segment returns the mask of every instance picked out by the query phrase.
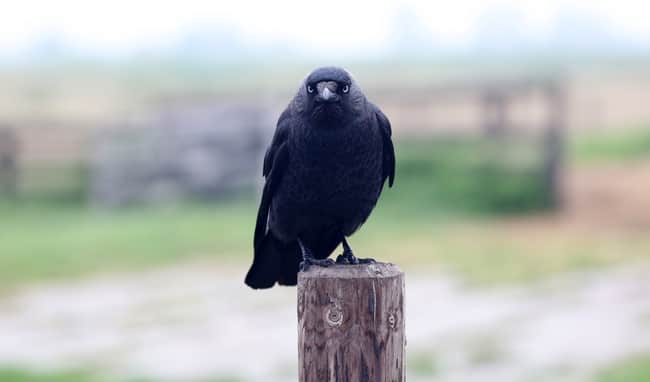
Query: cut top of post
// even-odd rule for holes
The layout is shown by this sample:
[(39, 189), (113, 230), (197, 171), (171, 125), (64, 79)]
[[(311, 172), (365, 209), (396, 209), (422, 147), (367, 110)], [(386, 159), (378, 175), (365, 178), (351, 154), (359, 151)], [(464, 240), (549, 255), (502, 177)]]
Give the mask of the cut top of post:
[(312, 266), (305, 272), (300, 272), (298, 276), (301, 279), (325, 278), (340, 279), (355, 279), (378, 278), (389, 278), (396, 277), (402, 274), (401, 270), (396, 265), (389, 263), (374, 263), (370, 264), (348, 265), (340, 265), (338, 264), (327, 267)]

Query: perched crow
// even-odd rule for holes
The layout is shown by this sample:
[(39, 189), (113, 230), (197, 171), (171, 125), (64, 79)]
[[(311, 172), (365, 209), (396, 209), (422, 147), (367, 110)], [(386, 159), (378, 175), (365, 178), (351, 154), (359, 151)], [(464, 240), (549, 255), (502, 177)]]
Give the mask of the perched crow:
[(378, 200), (385, 180), (392, 186), (395, 172), (395, 160), (389, 120), (375, 105), (368, 101), (360, 88), (344, 69), (333, 67), (322, 67), (310, 73), (291, 102), (279, 118), (274, 136), (264, 158), (263, 173), (266, 179), (258, 213), (254, 237), (254, 260), (244, 282), (252, 288), (270, 288), (277, 282), (281, 285), (296, 285), (298, 271), (311, 265), (328, 266), (334, 263), (329, 256), (339, 244), (343, 244), (343, 254), (337, 257), (337, 263), (352, 264), (375, 261), (371, 259), (359, 259), (354, 256), (346, 239), (365, 222)]

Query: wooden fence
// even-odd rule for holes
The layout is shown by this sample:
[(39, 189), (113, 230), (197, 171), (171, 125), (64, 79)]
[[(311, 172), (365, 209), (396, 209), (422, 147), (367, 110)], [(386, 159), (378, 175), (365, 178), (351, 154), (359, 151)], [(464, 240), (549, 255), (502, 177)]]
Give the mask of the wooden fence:
[(559, 207), (561, 203), (561, 171), (563, 167), (568, 115), (568, 99), (565, 81), (560, 77), (552, 78), (488, 81), (471, 81), (416, 89), (374, 90), (380, 104), (387, 105), (386, 111), (403, 136), (437, 133), (460, 135), (478, 135), (504, 149), (518, 142), (533, 146), (539, 151), (539, 173), (543, 178), (542, 183), (548, 199), (548, 206), (552, 208)]
[[(534, 173), (540, 174), (549, 207), (558, 206), (560, 201), (560, 184), (567, 116), (567, 97), (563, 81), (559, 79), (485, 82), (474, 81), (408, 88), (368, 89), (369, 97), (383, 108), (390, 117), (397, 137), (407, 138), (412, 133), (434, 136), (441, 131), (459, 136), (474, 135), (506, 148), (525, 141), (526, 146), (533, 146), (542, 155)], [(115, 135), (111, 134), (113, 123), (107, 121), (101, 126), (66, 125), (62, 122), (53, 123), (43, 122), (0, 129), (0, 193), (13, 195), (27, 190), (42, 189), (42, 195), (53, 189), (60, 193), (67, 192), (93, 194), (99, 187), (102, 172), (97, 170), (96, 163), (110, 163), (106, 160), (98, 161), (97, 156)], [(219, 127), (217, 123), (196, 119), (195, 109), (205, 109), (210, 102), (206, 101), (196, 107), (189, 101), (180, 101), (180, 106), (161, 105), (156, 118), (156, 109), (151, 111), (155, 119), (163, 120), (169, 116), (169, 110), (179, 110), (189, 103), (189, 119), (181, 123), (188, 126), (201, 125)], [(259, 118), (250, 126), (267, 135), (272, 132), (274, 119), (283, 105), (262, 103), (269, 118)], [(532, 98), (543, 113), (530, 112), (521, 107), (522, 101)], [(78, 175), (74, 188), (58, 184), (49, 188), (50, 179), (60, 183)], [(240, 172), (240, 176), (251, 176), (252, 182), (241, 181), (252, 185), (258, 179), (257, 170)], [(261, 152), (250, 157), (261, 157), (266, 139), (261, 137), (263, 142), (255, 146)], [(129, 177), (132, 167), (126, 165), (124, 174), (114, 173), (119, 178)], [(242, 105), (258, 105), (255, 99), (247, 99)], [(241, 114), (241, 121), (250, 120), (251, 112)], [(241, 123), (233, 123), (230, 130), (235, 132)], [(137, 142), (126, 140), (124, 144), (134, 146)], [(65, 177), (54, 174), (63, 170)], [(211, 103), (219, 108), (222, 102)], [(227, 144), (226, 151), (235, 147)], [(192, 154), (192, 158), (206, 156)], [(246, 168), (258, 168), (254, 164)], [(527, 118), (516, 118), (523, 114)]]

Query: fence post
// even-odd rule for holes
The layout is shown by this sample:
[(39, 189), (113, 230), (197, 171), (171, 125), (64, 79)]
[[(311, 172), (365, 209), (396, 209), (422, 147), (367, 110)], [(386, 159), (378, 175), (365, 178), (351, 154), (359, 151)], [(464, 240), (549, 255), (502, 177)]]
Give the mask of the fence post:
[(503, 90), (497, 90), (493, 88), (489, 88), (485, 90), (484, 89), (481, 97), (483, 117), (483, 128), (484, 134), (488, 137), (502, 137), (504, 134), (508, 124), (507, 117), (508, 107), (509, 105), (507, 96)]
[(19, 149), (18, 140), (15, 131), (8, 127), (0, 126), (0, 196), (4, 196), (15, 197), (18, 189), (18, 161)]
[(566, 90), (563, 84), (557, 80), (548, 82), (546, 89), (546, 95), (549, 106), (549, 114), (547, 127), (545, 131), (544, 144), (545, 149), (544, 158), (544, 185), (548, 199), (548, 205), (553, 208), (557, 208), (561, 206), (562, 202), (561, 197), (561, 172), (564, 161), (564, 142), (566, 138), (567, 98)]
[(298, 283), (299, 382), (342, 381), (379, 382), (405, 382), (404, 357), (405, 353), (404, 308), (404, 274), (393, 264), (377, 263), (361, 265), (337, 265), (326, 268), (313, 266), (306, 272), (299, 272)]

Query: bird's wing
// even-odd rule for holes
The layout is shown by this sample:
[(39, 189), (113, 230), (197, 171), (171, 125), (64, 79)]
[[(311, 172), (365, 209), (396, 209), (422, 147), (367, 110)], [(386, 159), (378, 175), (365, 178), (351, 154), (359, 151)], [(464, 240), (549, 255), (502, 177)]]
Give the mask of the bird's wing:
[(254, 236), (254, 245), (256, 249), (266, 234), (267, 226), (268, 214), (272, 198), (284, 174), (289, 158), (289, 152), (287, 143), (287, 139), (289, 131), (288, 118), (288, 114), (285, 110), (278, 121), (275, 133), (272, 142), (265, 155), (263, 166), (263, 175), (266, 179), (258, 212)]
[(373, 112), (379, 127), (383, 141), (383, 180), (389, 179), (388, 180), (389, 187), (392, 187), (395, 175), (395, 156), (393, 143), (391, 137), (392, 135), (392, 131), (390, 122), (386, 116), (378, 107), (373, 104), (372, 106)]

